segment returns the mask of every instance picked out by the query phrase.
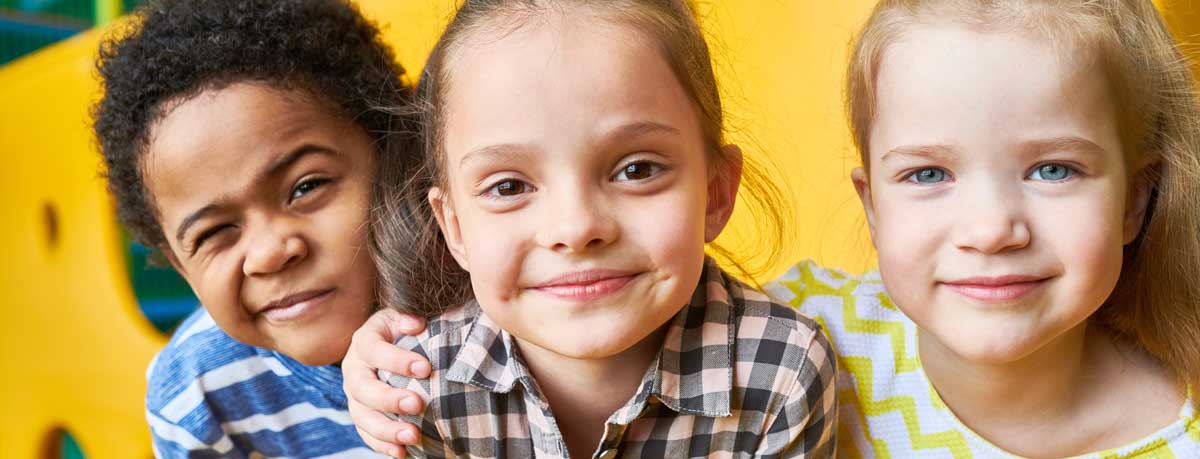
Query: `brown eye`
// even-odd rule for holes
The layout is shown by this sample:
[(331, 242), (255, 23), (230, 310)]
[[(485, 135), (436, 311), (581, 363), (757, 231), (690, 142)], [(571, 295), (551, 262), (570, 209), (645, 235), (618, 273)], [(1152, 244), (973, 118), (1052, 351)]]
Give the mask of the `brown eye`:
[(524, 182), (517, 180), (505, 180), (493, 186), (493, 190), (496, 195), (503, 196), (513, 196), (527, 192), (527, 186)]
[(660, 172), (663, 166), (647, 161), (640, 161), (631, 163), (623, 167), (614, 179), (620, 181), (639, 181), (648, 179), (654, 176)]
[(314, 179), (302, 181), (293, 188), (289, 200), (293, 201), (301, 198), (320, 187), (330, 182), (331, 180), (322, 178), (320, 179)]
[(195, 239), (192, 243), (193, 252), (203, 246), (204, 242), (211, 240), (213, 237), (218, 236), (224, 231), (233, 227), (232, 225), (226, 224), (220, 224), (222, 225), (217, 225), (205, 230), (198, 236)]

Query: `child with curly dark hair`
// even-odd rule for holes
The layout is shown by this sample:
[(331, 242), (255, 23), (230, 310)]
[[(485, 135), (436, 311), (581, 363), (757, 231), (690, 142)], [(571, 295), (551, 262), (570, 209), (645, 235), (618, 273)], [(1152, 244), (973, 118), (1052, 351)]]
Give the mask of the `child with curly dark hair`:
[(353, 333), (375, 308), (375, 267), (368, 250), (373, 240), (366, 222), (375, 198), (376, 171), (386, 167), (393, 174), (409, 166), (411, 128), (406, 120), (372, 108), (410, 105), (412, 92), (401, 83), (402, 71), (375, 26), (344, 0), (163, 0), (150, 2), (102, 44), (97, 65), (105, 93), (95, 108), (95, 131), (104, 156), (108, 183), (122, 221), (143, 243), (160, 251), (190, 284), (205, 307), (186, 320), (148, 369), (147, 415), (158, 457), (376, 457), (359, 439), (347, 413), (339, 365)]

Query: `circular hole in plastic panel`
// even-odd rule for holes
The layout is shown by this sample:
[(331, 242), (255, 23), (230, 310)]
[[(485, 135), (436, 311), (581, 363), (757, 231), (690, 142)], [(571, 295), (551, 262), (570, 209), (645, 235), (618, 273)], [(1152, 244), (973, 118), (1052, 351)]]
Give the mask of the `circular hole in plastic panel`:
[(60, 230), (59, 229), (59, 218), (57, 208), (50, 202), (43, 203), (42, 218), (43, 234), (45, 238), (47, 247), (51, 250), (55, 249), (58, 244)]
[(87, 457), (80, 445), (70, 433), (64, 429), (59, 428), (52, 431), (43, 447), (43, 452), (40, 457), (54, 459), (84, 459)]

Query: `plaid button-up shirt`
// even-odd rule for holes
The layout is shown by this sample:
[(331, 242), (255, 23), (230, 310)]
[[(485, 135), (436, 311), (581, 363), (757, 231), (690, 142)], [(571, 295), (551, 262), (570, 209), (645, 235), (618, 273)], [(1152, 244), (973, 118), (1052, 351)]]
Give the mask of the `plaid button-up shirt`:
[[(727, 275), (709, 260), (693, 298), (669, 323), (661, 351), (647, 370), (635, 395), (608, 419), (593, 458), (832, 457), (836, 427), (833, 350), (816, 323)], [(390, 385), (410, 389), (427, 398), (425, 415), (401, 417), (421, 428), (421, 443), (407, 450), (415, 457), (567, 458), (569, 452), (549, 406), (522, 360), (511, 336), (486, 316), (475, 302), (431, 319), (424, 334), (399, 339), (397, 345), (427, 356), (435, 369), (427, 381), (380, 373)]]

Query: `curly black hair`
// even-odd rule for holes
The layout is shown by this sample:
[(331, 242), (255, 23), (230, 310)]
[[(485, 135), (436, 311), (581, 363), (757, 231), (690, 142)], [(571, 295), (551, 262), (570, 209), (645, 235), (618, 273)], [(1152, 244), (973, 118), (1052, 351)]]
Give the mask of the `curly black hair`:
[(151, 128), (173, 105), (207, 91), (243, 81), (256, 81), (284, 89), (300, 89), (341, 111), (342, 115), (366, 129), (380, 153), (386, 151), (389, 133), (406, 131), (397, 117), (376, 107), (399, 108), (411, 103), (411, 90), (402, 83), (403, 72), (389, 47), (382, 42), (379, 29), (346, 0), (154, 0), (142, 6), (130, 22), (118, 27), (101, 42), (96, 66), (103, 83), (103, 95), (93, 108), (94, 129), (104, 160), (109, 191), (115, 198), (120, 221), (147, 247), (168, 250), (157, 211), (145, 185), (142, 167)]

